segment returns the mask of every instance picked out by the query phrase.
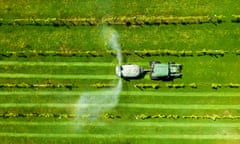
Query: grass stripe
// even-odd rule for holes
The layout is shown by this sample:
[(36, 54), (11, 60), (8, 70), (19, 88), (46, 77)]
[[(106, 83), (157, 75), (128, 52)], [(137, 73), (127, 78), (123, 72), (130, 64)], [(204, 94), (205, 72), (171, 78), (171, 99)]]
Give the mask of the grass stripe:
[(0, 137), (20, 137), (39, 138), (95, 138), (100, 139), (119, 138), (125, 138), (144, 139), (212, 139), (217, 140), (215, 139), (223, 140), (225, 139), (238, 140), (240, 139), (240, 135), (219, 135), (221, 134), (213, 135), (161, 135), (136, 135), (138, 134), (132, 135), (114, 134), (105, 134), (107, 135), (101, 134), (78, 134), (80, 133), (74, 134), (64, 134), (66, 133), (60, 134), (52, 134), (46, 133), (48, 134), (36, 133), (0, 133)]
[(40, 61), (42, 62), (30, 61), (0, 61), (0, 65), (16, 65), (33, 66), (92, 66), (96, 67), (94, 66), (101, 67), (114, 66), (116, 65), (112, 63), (100, 62), (44, 62)]
[(31, 78), (48, 79), (105, 79), (109, 80), (113, 79), (117, 79), (118, 77), (114, 75), (62, 75), (40, 74), (30, 74), (14, 73), (13, 74), (7, 73), (0, 73), (0, 78)]
[[(129, 126), (148, 127), (152, 127), (150, 126), (157, 127), (186, 127), (186, 122), (163, 122), (122, 122), (107, 123), (105, 122), (87, 122), (89, 123), (75, 122), (29, 122), (11, 121), (12, 122), (6, 121), (0, 121), (0, 125), (16, 125), (37, 126), (67, 126), (71, 125), (80, 126), (108, 126), (108, 124), (112, 126)], [(232, 127), (230, 128), (240, 127), (240, 123), (221, 123), (204, 123), (188, 122), (187, 125), (187, 127)]]
[(204, 105), (195, 104), (197, 105), (192, 104), (190, 105), (186, 105), (172, 104), (174, 105), (166, 104), (119, 104), (120, 107), (138, 108), (153, 109), (177, 109), (175, 110), (182, 109), (189, 109), (193, 110), (193, 109), (197, 110), (199, 109), (204, 110), (204, 109), (208, 110), (212, 110), (215, 109), (213, 110), (224, 109), (240, 109), (240, 105), (206, 105), (208, 104)]
[[(240, 105), (207, 105), (191, 104), (187, 105), (175, 104), (143, 104), (125, 103), (121, 103), (117, 105), (118, 107), (131, 108), (136, 108), (155, 109), (175, 109), (179, 110), (180, 109), (189, 109), (194, 110), (192, 109), (199, 110), (209, 110), (230, 109), (240, 110)], [(74, 104), (55, 103), (46, 103), (42, 104), (34, 103), (11, 103), (2, 103), (4, 104), (0, 104), (0, 108), (15, 108), (26, 107), (30, 108), (35, 107), (51, 107), (58, 108), (71, 107), (90, 108), (94, 108), (94, 107), (98, 108), (102, 107), (103, 108), (114, 107), (114, 105), (110, 104), (80, 104), (82, 105)]]
[(233, 96), (240, 96), (240, 92), (155, 92), (145, 91), (147, 92), (139, 91), (125, 91), (121, 93), (124, 95), (128, 95), (132, 96), (130, 95), (143, 96), (170, 96), (168, 97), (175, 96), (182, 96), (186, 97), (186, 96), (190, 97), (194, 97), (198, 96), (201, 97), (218, 96), (228, 96), (226, 97)]
[[(123, 91), (122, 90), (121, 95), (130, 96), (140, 96), (138, 97), (145, 96), (151, 96), (168, 97), (173, 97), (177, 96), (182, 97), (233, 97), (240, 96), (240, 92), (154, 92), (132, 91)], [(64, 96), (80, 95), (85, 92), (81, 91), (41, 91), (2, 91), (1, 90), (0, 95), (54, 95)], [(99, 95), (99, 96), (108, 94), (108, 92), (106, 89), (105, 93), (99, 93), (99, 91), (96, 91), (86, 92), (90, 94), (95, 94)], [(109, 95), (111, 93), (113, 93), (109, 91)]]
[[(101, 67), (116, 66), (116, 64), (115, 63), (105, 62), (58, 62), (60, 61), (56, 62), (52, 62), (48, 61), (49, 62), (41, 61), (37, 62), (39, 61), (0, 61), (0, 65), (15, 65), (32, 66), (80, 66), (78, 67), (83, 66), (92, 66), (96, 67), (94, 66)], [(143, 65), (147, 66), (150, 64), (147, 62), (131, 62), (132, 64)]]

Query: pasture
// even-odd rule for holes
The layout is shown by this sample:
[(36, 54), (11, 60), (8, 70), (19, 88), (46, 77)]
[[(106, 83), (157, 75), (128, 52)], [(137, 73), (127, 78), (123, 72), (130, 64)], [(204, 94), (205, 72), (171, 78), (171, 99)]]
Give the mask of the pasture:
[[(129, 1), (123, 0), (118, 2), (111, 0), (86, 0), (34, 1), (8, 1), (0, 0), (0, 138), (2, 143), (127, 143), (205, 143), (209, 144), (230, 143), (240, 143), (240, 107), (239, 103), (240, 93), (240, 77), (239, 73), (240, 49), (240, 34), (239, 19), (240, 11), (237, 0), (209, 1), (191, 0), (173, 1), (154, 0), (150, 1), (138, 0)], [(115, 67), (118, 63), (115, 52), (104, 38), (103, 31), (106, 27), (116, 31), (119, 37), (118, 42), (121, 47), (122, 64), (137, 64), (149, 69), (149, 61), (156, 60), (166, 63), (172, 61), (183, 65), (183, 77), (172, 81), (152, 81), (147, 73), (142, 79), (126, 80), (122, 79), (122, 88), (115, 105), (104, 101), (89, 104), (80, 104), (81, 97), (92, 95), (99, 100), (118, 93), (114, 91), (119, 79), (115, 73)], [(79, 115), (79, 109), (85, 109), (90, 112)], [(100, 109), (96, 114), (90, 111)]]

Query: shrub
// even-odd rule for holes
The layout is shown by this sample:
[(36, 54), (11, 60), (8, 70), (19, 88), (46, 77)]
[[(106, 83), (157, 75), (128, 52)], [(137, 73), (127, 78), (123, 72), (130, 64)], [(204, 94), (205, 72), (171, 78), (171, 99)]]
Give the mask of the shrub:
[(240, 21), (240, 15), (232, 15), (233, 19), (232, 17), (232, 22), (239, 23)]
[(240, 50), (236, 50), (236, 55), (240, 55)]
[(203, 56), (207, 54), (207, 50), (205, 49), (200, 50), (202, 51), (196, 51), (196, 54), (199, 56)]
[(72, 89), (74, 87), (73, 84), (65, 84), (65, 88)]
[(150, 84), (146, 84), (141, 83), (133, 85), (138, 88), (144, 88), (142, 89), (148, 88), (152, 88), (157, 89), (161, 87), (159, 86), (161, 85), (152, 83)]
[(188, 85), (192, 88), (197, 88), (197, 84), (196, 83), (192, 83)]
[(128, 56), (128, 55), (132, 55), (132, 53), (126, 50), (122, 51), (121, 52), (121, 53)]
[(117, 117), (114, 115), (109, 113), (105, 113), (107, 114), (104, 114), (104, 118), (107, 119), (115, 119)]
[(153, 115), (150, 117), (155, 118), (160, 118), (160, 114), (156, 114), (158, 115)]
[(224, 56), (224, 52), (225, 54), (224, 50), (207, 50), (207, 55), (214, 56)]
[(158, 84), (152, 84), (152, 88), (156, 89), (160, 88), (160, 85)]
[(7, 112), (3, 114), (3, 117), (6, 118), (10, 118), (17, 117), (19, 115), (17, 113)]
[(16, 84), (16, 87), (19, 88), (29, 88), (31, 86), (29, 84), (25, 83), (19, 83), (21, 84)]
[(61, 118), (65, 118), (65, 119), (69, 118), (68, 114), (61, 114), (61, 116), (60, 114)]
[(240, 84), (237, 84), (232, 83), (225, 85), (231, 88), (239, 88), (240, 86)]
[(4, 87), (7, 88), (15, 88), (16, 86), (16, 84), (6, 83), (8, 84), (4, 84)]
[(173, 84), (173, 87), (176, 88), (185, 88), (185, 84), (181, 83), (183, 84)]
[(96, 83), (90, 86), (92, 86), (98, 88), (103, 88), (110, 87), (114, 87), (114, 84), (110, 84), (106, 83), (108, 84), (104, 83)]
[(221, 88), (222, 85), (217, 83), (212, 83), (211, 86), (214, 90), (215, 89)]
[(174, 50), (169, 50), (168, 52), (169, 54), (167, 55), (174, 56), (179, 56), (179, 55), (178, 51)]
[(173, 88), (173, 84), (169, 83), (168, 84), (167, 82), (166, 87), (171, 88)]
[(151, 116), (149, 115), (141, 114), (136, 116), (138, 117), (136, 118), (139, 118), (143, 120), (151, 118)]
[(182, 56), (193, 56), (193, 52), (192, 51), (188, 51), (182, 50), (183, 51), (179, 51), (179, 55)]

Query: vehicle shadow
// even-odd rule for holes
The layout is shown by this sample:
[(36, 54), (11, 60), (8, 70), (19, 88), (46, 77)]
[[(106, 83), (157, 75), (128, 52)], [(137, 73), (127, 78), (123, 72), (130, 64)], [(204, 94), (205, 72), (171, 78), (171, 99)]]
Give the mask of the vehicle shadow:
[(140, 76), (132, 78), (121, 78), (124, 79), (126, 81), (135, 80), (142, 79), (146, 76), (148, 72), (146, 71), (142, 72), (142, 74)]

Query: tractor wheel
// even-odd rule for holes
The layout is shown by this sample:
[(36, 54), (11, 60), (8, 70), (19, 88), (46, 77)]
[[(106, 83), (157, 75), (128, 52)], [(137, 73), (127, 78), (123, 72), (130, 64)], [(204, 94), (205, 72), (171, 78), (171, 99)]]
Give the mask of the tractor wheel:
[(179, 66), (181, 70), (183, 69), (183, 65), (181, 65)]

